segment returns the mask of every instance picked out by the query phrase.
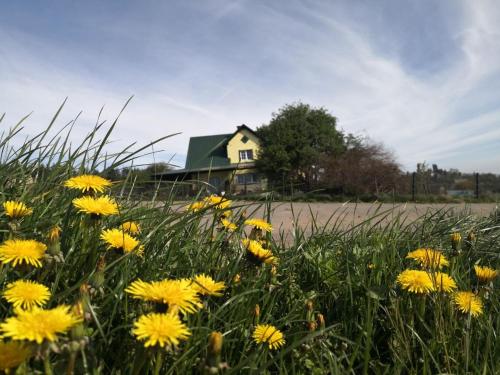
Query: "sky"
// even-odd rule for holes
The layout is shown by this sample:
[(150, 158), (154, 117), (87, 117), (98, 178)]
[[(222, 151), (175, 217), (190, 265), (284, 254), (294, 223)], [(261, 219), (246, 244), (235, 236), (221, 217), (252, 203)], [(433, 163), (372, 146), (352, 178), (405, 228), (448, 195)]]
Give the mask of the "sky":
[(436, 163), (441, 168), (500, 173), (500, 7), (497, 0), (394, 0), (372, 1), (223, 0), (135, 1), (124, 0), (50, 1), (0, 1), (0, 114), (5, 113), (2, 129), (12, 126), (30, 112), (22, 135), (34, 134), (45, 128), (63, 100), (69, 98), (56, 125), (62, 126), (82, 112), (74, 126), (73, 141), (77, 142), (95, 125), (100, 109), (105, 106), (101, 117), (111, 123), (130, 96), (134, 97), (121, 116), (109, 147), (111, 151), (133, 142), (144, 144), (168, 134), (181, 133), (156, 145), (154, 161), (171, 161), (182, 168), (186, 155), (189, 137), (231, 132), (242, 122), (253, 128), (269, 123), (274, 113), (286, 104), (301, 102), (326, 109), (338, 119), (338, 126), (345, 132), (368, 137), (393, 151), (403, 168), (412, 171), (418, 162)]

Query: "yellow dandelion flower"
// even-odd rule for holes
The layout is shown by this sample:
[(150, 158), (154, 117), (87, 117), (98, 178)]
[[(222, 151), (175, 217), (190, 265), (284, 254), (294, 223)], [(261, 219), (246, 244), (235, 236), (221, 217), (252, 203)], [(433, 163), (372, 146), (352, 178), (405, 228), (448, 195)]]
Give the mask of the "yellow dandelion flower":
[(140, 233), (140, 227), (136, 222), (132, 221), (128, 221), (124, 223), (121, 226), (124, 231), (129, 233), (133, 235), (136, 235)]
[(246, 219), (244, 223), (249, 226), (251, 226), (255, 228), (260, 229), (266, 232), (271, 232), (272, 230), (272, 225), (266, 221), (261, 219), (253, 218), (255, 219)]
[(201, 210), (205, 208), (206, 207), (206, 203), (202, 201), (196, 201), (187, 206), (186, 205), (186, 210), (189, 211), (196, 212)]
[(114, 249), (121, 250), (126, 253), (134, 251), (139, 245), (139, 241), (122, 230), (120, 229), (107, 229), (102, 231), (100, 238), (107, 243), (107, 249)]
[(457, 286), (453, 278), (447, 274), (439, 272), (435, 272), (437, 273), (432, 273), (431, 272), (430, 277), (436, 290), (438, 291), (447, 292), (452, 292), (455, 288), (456, 290)]
[(472, 292), (468, 291), (461, 291), (455, 293), (453, 297), (454, 302), (460, 311), (465, 314), (471, 314), (471, 316), (475, 317), (483, 313), (483, 306), (481, 298)]
[(0, 245), (0, 261), (5, 264), (12, 263), (13, 266), (24, 263), (37, 267), (42, 267), (41, 261), (47, 249), (46, 245), (40, 242), (33, 240), (26, 240), (14, 239), (5, 241), (4, 243)]
[(422, 266), (426, 268), (439, 269), (444, 266), (448, 266), (449, 263), (445, 256), (440, 251), (427, 248), (421, 248), (407, 254), (406, 258), (415, 260)]
[(258, 241), (254, 240), (244, 239), (241, 241), (246, 248), (251, 258), (259, 262), (262, 262), (268, 264), (274, 264), (278, 261), (271, 251), (263, 248), (262, 244)]
[(145, 341), (144, 346), (147, 347), (159, 345), (160, 347), (169, 346), (167, 347), (179, 345), (180, 341), (186, 340), (191, 334), (186, 325), (182, 323), (180, 319), (177, 315), (171, 314), (152, 313), (141, 316), (134, 324), (133, 334), (137, 337), (138, 340)]
[(225, 218), (224, 218), (220, 220), (223, 227), (227, 229), (227, 230), (232, 232), (236, 230), (237, 229), (237, 225), (234, 223)]
[(419, 270), (415, 270), (407, 269), (400, 273), (397, 278), (397, 282), (401, 285), (402, 288), (407, 290), (412, 293), (421, 294), (427, 294), (435, 290), (434, 284), (430, 276), (427, 272)]
[(40, 344), (45, 340), (49, 341), (53, 341), (57, 340), (57, 334), (61, 334), (67, 331), (81, 321), (78, 317), (74, 316), (70, 306), (61, 305), (51, 309), (46, 310), (35, 307), (31, 310), (16, 310), (16, 316), (7, 318), (4, 322), (0, 324), (0, 331), (3, 337), (8, 337), (14, 340), (21, 340), (34, 341)]
[(3, 297), (16, 308), (27, 309), (31, 309), (36, 306), (40, 307), (46, 304), (51, 295), (49, 289), (44, 285), (28, 280), (18, 280), (7, 285), (7, 287), (3, 293)]
[(24, 202), (11, 201), (7, 201), (3, 203), (4, 210), (6, 215), (12, 219), (16, 219), (31, 215), (33, 211), (33, 210), (27, 207)]
[(93, 192), (98, 192), (103, 193), (104, 189), (112, 185), (111, 181), (96, 175), (89, 175), (85, 174), (71, 178), (64, 183), (64, 187), (65, 186), (71, 189), (75, 189), (84, 192), (92, 191)]
[(8, 342), (0, 342), (0, 370), (4, 371), (8, 373), (8, 370), (15, 368), (31, 357), (32, 353), (31, 349), (22, 343), (15, 341)]
[(279, 349), (281, 347), (285, 344), (284, 334), (274, 326), (270, 325), (258, 324), (255, 329), (252, 336), (255, 343), (260, 344), (267, 344), (271, 350)]
[(222, 296), (222, 292), (224, 291), (225, 287), (225, 282), (215, 282), (211, 277), (204, 274), (201, 274), (194, 277), (193, 287), (199, 294), (203, 295)]
[(113, 215), (118, 213), (118, 207), (117, 203), (108, 196), (103, 196), (96, 198), (88, 196), (73, 199), (73, 205), (81, 212), (92, 215), (99, 216), (104, 216)]
[(232, 202), (224, 197), (222, 197), (215, 195), (211, 195), (211, 196), (204, 198), (204, 200), (205, 204), (214, 208), (222, 210), (226, 210), (231, 206)]
[(146, 282), (139, 279), (131, 283), (125, 290), (133, 296), (133, 298), (144, 300), (167, 305), (170, 311), (177, 309), (184, 314), (196, 312), (202, 306), (196, 290), (192, 287), (192, 281), (187, 279), (175, 280), (168, 279), (160, 281)]
[(487, 283), (493, 280), (498, 275), (498, 271), (495, 270), (491, 268), (484, 266), (475, 265), (474, 268), (476, 276), (479, 281), (483, 283)]

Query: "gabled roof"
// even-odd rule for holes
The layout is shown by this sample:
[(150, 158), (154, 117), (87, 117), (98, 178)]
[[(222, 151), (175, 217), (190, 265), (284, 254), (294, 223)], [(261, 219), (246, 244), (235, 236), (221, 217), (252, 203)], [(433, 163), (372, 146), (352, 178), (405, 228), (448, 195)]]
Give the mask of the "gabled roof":
[(190, 170), (211, 167), (217, 167), (231, 164), (227, 156), (226, 144), (233, 134), (230, 134), (223, 134), (206, 136), (194, 137), (190, 138), (185, 168)]

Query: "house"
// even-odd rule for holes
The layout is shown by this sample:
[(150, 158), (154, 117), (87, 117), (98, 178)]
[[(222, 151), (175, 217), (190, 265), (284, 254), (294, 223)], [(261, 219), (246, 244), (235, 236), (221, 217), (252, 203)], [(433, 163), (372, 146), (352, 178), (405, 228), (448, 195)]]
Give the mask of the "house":
[(185, 167), (184, 169), (171, 170), (157, 175), (163, 181), (178, 181), (189, 182), (191, 192), (197, 192), (202, 185), (208, 186), (210, 190), (216, 193), (224, 192), (234, 194), (264, 191), (267, 186), (267, 181), (256, 171), (255, 161), (258, 156), (261, 141), (252, 129), (243, 124), (237, 127), (236, 131), (232, 133), (193, 137), (190, 138)]

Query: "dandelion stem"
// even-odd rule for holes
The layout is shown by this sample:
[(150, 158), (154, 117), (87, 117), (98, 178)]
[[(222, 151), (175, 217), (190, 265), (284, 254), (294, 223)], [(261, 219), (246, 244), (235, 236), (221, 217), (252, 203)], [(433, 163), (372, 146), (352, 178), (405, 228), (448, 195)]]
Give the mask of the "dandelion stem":
[(161, 349), (158, 349), (157, 354), (156, 352), (155, 366), (154, 371), (154, 375), (159, 375), (162, 366), (163, 360), (163, 353)]

